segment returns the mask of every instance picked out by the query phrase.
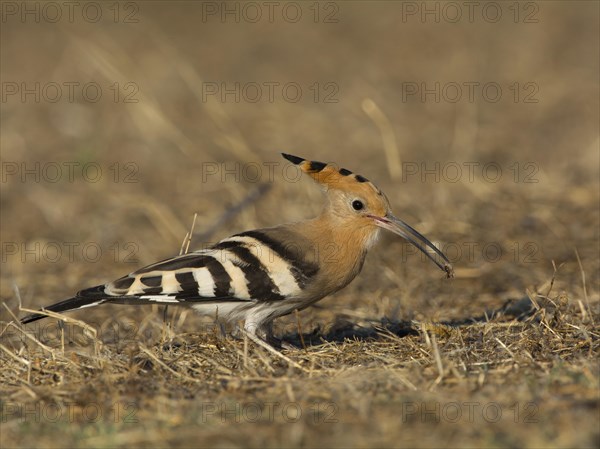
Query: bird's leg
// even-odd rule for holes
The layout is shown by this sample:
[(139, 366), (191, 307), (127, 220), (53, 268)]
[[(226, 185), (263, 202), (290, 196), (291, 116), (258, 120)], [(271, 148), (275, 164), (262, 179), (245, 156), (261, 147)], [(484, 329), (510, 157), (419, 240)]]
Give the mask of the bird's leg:
[(278, 339), (275, 338), (273, 334), (273, 322), (257, 323), (251, 320), (247, 320), (244, 326), (245, 331), (250, 334), (260, 339), (268, 344), (276, 347), (280, 347)]
[(282, 339), (275, 336), (273, 330), (273, 321), (269, 322), (264, 324), (258, 329), (258, 331), (256, 335), (268, 344), (278, 349), (291, 349), (295, 350), (299, 349), (293, 345), (286, 342)]
[(246, 321), (244, 328), (246, 332), (252, 335), (252, 336), (261, 340), (270, 346), (277, 349), (297, 349), (297, 348), (283, 341), (282, 339), (275, 337), (273, 330), (273, 321), (271, 321), (258, 324), (251, 321)]
[(273, 323), (272, 322), (258, 324), (252, 321), (247, 320), (243, 327), (238, 323), (236, 323), (232, 332), (231, 335), (234, 339), (243, 339), (245, 333), (250, 335), (255, 338), (257, 338), (270, 345), (279, 348), (281, 347), (281, 341), (274, 336), (273, 331)]
[[(247, 322), (244, 331), (247, 337), (259, 346), (263, 348), (285, 361), (290, 365), (295, 367), (303, 371), (306, 371), (302, 366), (293, 360), (283, 354), (269, 343), (262, 338), (257, 335), (257, 326), (249, 327)], [(269, 332), (268, 328), (271, 328), (271, 339), (272, 337), (272, 324), (266, 328), (266, 334), (270, 333)], [(261, 330), (265, 331), (265, 326), (261, 326)]]
[(281, 343), (274, 337), (273, 328), (273, 323), (272, 321), (262, 324), (257, 330), (257, 335), (270, 345), (278, 347), (278, 343)]

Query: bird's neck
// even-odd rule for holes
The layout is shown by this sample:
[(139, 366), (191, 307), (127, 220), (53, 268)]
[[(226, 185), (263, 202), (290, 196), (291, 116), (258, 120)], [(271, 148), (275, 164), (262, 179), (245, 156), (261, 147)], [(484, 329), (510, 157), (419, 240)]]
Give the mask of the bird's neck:
[(361, 226), (356, 226), (356, 221), (350, 222), (333, 218), (325, 212), (307, 223), (309, 225), (304, 229), (310, 229), (311, 237), (317, 251), (321, 273), (326, 280), (321, 287), (329, 293), (344, 287), (358, 275), (362, 268), (368, 249), (373, 245), (377, 238), (377, 228)]

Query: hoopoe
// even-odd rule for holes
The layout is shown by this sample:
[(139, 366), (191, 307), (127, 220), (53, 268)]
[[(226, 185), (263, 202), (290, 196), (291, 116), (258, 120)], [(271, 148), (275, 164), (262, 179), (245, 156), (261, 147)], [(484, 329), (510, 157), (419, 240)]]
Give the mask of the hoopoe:
[[(422, 251), (449, 277), (453, 276), (452, 266), (444, 254), (416, 230), (392, 214), (389, 202), (385, 194), (366, 178), (343, 168), (282, 153), (283, 157), (319, 183), (326, 193), (326, 204), (318, 217), (304, 221), (244, 232), (222, 240), (212, 247), (173, 257), (142, 268), (112, 282), (79, 291), (74, 297), (41, 309), (54, 312), (61, 312), (91, 307), (105, 303), (126, 304), (143, 304), (188, 305), (202, 314), (216, 316), (231, 322), (245, 321), (244, 329), (250, 334), (267, 340), (272, 337), (272, 323), (274, 319), (305, 308), (348, 285), (361, 271), (367, 252), (376, 243), (381, 227), (402, 237)], [(34, 314), (21, 319), (23, 324), (33, 322), (47, 315)], [(442, 259), (437, 261), (428, 249)]]

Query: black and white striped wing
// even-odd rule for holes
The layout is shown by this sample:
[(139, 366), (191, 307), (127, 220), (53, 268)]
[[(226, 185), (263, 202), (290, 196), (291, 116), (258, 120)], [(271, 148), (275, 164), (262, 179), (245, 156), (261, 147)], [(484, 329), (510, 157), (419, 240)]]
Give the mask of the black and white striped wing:
[(159, 303), (173, 303), (189, 301), (220, 300), (234, 299), (231, 290), (232, 279), (225, 267), (229, 264), (223, 264), (220, 260), (221, 258), (217, 251), (203, 250), (165, 260), (143, 268), (110, 283), (105, 286), (105, 295), (115, 297), (125, 297)]
[(282, 251), (280, 244), (261, 231), (251, 231), (223, 240), (210, 249), (198, 251), (159, 262), (141, 269), (106, 285), (104, 291), (107, 296), (134, 302), (136, 298), (145, 302), (166, 303), (232, 301), (278, 301), (299, 295), (310, 279), (317, 271), (316, 265), (310, 265), (291, 258)]

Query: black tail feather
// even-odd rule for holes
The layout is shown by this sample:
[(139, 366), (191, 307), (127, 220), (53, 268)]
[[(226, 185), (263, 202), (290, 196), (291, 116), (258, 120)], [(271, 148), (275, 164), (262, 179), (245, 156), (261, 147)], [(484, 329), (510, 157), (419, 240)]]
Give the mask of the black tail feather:
[[(57, 313), (94, 306), (109, 302), (112, 304), (155, 304), (171, 305), (175, 304), (186, 305), (190, 305), (197, 302), (207, 302), (227, 300), (236, 301), (241, 300), (227, 296), (217, 298), (209, 297), (201, 297), (192, 292), (184, 293), (186, 292), (169, 295), (154, 295), (150, 294), (132, 295), (110, 295), (105, 292), (105, 285), (100, 285), (79, 292), (73, 297), (43, 308), (39, 311), (48, 311)], [(47, 317), (48, 316), (40, 313), (35, 313), (25, 317), (21, 320), (21, 324), (27, 324)]]
[[(95, 287), (94, 287), (78, 292), (76, 296), (51, 305), (47, 307), (42, 308), (41, 311), (62, 312), (101, 304), (109, 299), (109, 298), (104, 291), (105, 285), (100, 285)], [(48, 316), (46, 315), (37, 313), (26, 316), (21, 320), (21, 324), (25, 324), (33, 322)]]

